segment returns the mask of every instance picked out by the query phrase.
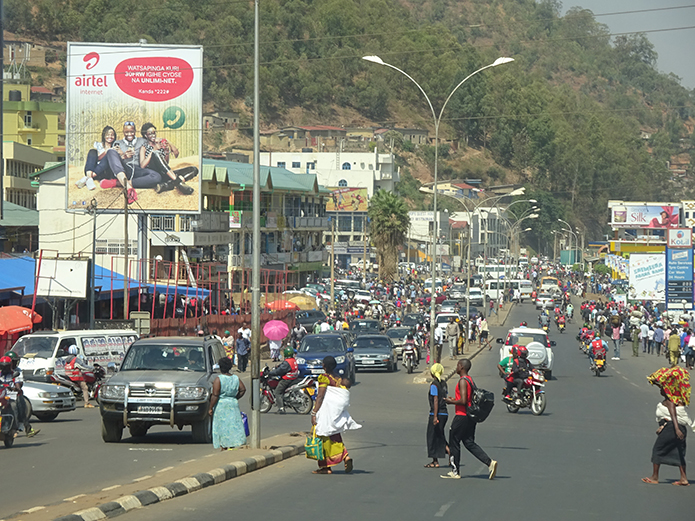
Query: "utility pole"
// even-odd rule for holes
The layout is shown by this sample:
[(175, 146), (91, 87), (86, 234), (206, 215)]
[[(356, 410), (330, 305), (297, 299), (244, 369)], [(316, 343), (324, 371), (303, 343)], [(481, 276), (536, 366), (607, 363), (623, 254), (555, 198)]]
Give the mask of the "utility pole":
[(331, 309), (335, 307), (335, 283), (335, 233), (335, 224), (336, 216), (331, 216), (332, 230), (331, 253)]
[[(0, 74), (3, 74), (0, 78), (0, 136), (4, 136), (4, 1), (0, 0)], [(0, 220), (4, 218), (4, 199), (5, 195), (4, 190), (4, 147), (0, 139)]]
[(365, 215), (363, 225), (363, 241), (364, 245), (363, 260), (363, 269), (364, 283), (366, 288), (367, 276), (367, 244), (368, 240), (367, 229), (368, 217)]
[(96, 251), (96, 235), (97, 213), (97, 202), (95, 198), (93, 198), (87, 212), (93, 216), (93, 239), (91, 259), (90, 282), (90, 312), (89, 323), (90, 330), (95, 329), (95, 302), (96, 298), (95, 287), (95, 273)]
[(124, 199), (124, 258), (125, 262), (124, 271), (124, 293), (123, 316), (124, 320), (128, 320), (129, 300), (128, 270), (129, 254), (128, 221), (128, 203), (127, 182), (123, 189)]

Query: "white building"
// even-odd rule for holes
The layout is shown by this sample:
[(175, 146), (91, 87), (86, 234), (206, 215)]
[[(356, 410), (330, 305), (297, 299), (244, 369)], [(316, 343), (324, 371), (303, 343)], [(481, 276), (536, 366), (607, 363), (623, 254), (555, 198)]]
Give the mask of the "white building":
[(294, 173), (317, 173), (319, 184), (328, 187), (356, 187), (367, 188), (369, 197), (378, 189), (393, 191), (396, 183), (399, 179), (399, 172), (395, 169), (391, 154), (380, 154), (376, 152), (265, 152), (261, 153), (261, 166), (275, 166), (285, 168)]
[[(421, 252), (420, 256), (420, 260), (428, 260), (427, 258), (431, 253), (432, 236), (434, 228), (434, 212), (430, 211), (409, 211), (410, 223), (410, 228), (408, 232), (408, 243), (413, 245), (417, 244), (417, 249)], [(437, 251), (437, 255), (449, 255), (450, 251), (450, 242), (452, 241), (449, 214), (446, 210), (442, 212), (437, 212), (437, 226), (438, 230)]]
[[(471, 259), (485, 254), (485, 247), (487, 247), (487, 257), (497, 257), (502, 249), (508, 248), (508, 238), (509, 230), (504, 218), (504, 209), (497, 207), (481, 207), (472, 212), (456, 212), (451, 215), (452, 221), (464, 221), (470, 225), (469, 229), (471, 233)], [(464, 253), (468, 239), (467, 235), (463, 238), (464, 244)]]

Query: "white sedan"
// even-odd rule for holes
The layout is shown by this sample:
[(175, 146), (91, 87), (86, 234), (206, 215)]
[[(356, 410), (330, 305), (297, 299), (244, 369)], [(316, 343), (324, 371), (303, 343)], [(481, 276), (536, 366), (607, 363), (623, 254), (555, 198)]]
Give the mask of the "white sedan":
[(24, 394), (29, 400), (32, 406), (33, 414), (41, 421), (52, 421), (62, 412), (67, 412), (75, 410), (76, 406), (75, 398), (71, 390), (63, 386), (32, 381), (25, 381), (22, 388)]

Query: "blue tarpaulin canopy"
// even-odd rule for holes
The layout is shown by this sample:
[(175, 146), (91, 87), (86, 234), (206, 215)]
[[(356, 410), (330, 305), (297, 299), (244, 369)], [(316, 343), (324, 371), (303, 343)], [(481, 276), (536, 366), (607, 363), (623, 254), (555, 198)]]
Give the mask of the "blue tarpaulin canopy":
[(16, 257), (0, 259), (0, 294), (8, 290), (20, 295), (22, 294), (21, 287), (25, 296), (29, 295), (33, 295), (35, 283), (35, 260), (31, 257), (24, 256), (20, 257)]

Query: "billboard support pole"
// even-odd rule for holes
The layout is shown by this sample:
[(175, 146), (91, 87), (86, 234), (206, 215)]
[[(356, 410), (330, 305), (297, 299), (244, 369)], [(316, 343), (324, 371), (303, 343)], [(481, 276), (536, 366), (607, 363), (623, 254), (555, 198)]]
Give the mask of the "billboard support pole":
[(124, 258), (125, 262), (124, 271), (124, 288), (123, 319), (128, 320), (128, 312), (129, 306), (128, 299), (129, 295), (128, 280), (128, 261), (129, 257), (128, 238), (128, 201), (127, 186), (124, 186), (123, 190), (124, 198), (124, 252), (125, 256)]
[(95, 302), (96, 298), (95, 285), (95, 273), (96, 251), (96, 234), (97, 212), (97, 203), (96, 199), (93, 199), (88, 211), (93, 217), (93, 239), (91, 259), (90, 282), (90, 294), (89, 323), (92, 330), (95, 328)]
[(259, 0), (254, 0), (254, 93), (253, 116), (253, 230), (252, 253), (252, 297), (251, 380), (251, 409), (250, 442), (251, 448), (260, 448), (261, 435), (260, 414), (260, 341), (261, 337), (260, 322), (260, 264), (261, 260), (260, 251), (261, 246), (260, 215), (260, 142), (259, 134), (260, 120), (259, 77), (260, 73), (259, 60), (259, 40), (260, 36), (259, 17)]

